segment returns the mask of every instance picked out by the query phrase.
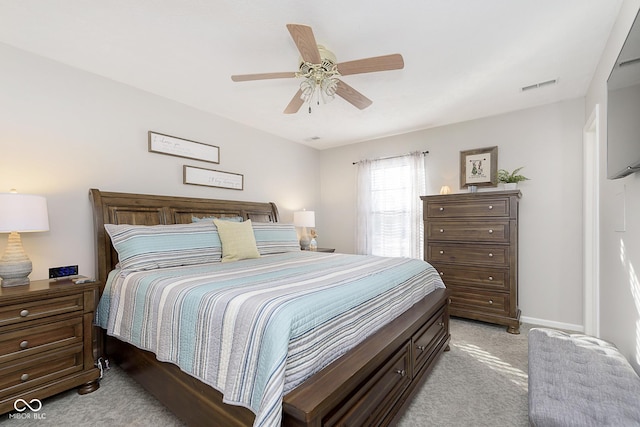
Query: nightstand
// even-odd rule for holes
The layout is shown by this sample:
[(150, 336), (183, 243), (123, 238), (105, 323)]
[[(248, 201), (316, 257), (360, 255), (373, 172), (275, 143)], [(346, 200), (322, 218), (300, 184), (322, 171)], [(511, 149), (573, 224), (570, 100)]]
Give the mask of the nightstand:
[(42, 399), (76, 387), (79, 394), (87, 394), (98, 389), (100, 372), (96, 366), (93, 354), (95, 332), (93, 322), (100, 282), (76, 284), (68, 280), (38, 280), (24, 286), (0, 288), (0, 414), (14, 410), (14, 402), (20, 398), (28, 402), (34, 399)]

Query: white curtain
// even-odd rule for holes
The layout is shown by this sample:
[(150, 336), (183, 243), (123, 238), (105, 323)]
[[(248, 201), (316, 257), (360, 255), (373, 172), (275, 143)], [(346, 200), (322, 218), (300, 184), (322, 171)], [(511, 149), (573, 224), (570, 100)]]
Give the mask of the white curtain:
[(423, 232), (422, 203), (420, 196), (425, 194), (426, 189), (425, 179), (424, 156), (423, 152), (415, 152), (408, 155), (376, 160), (363, 160), (358, 163), (357, 182), (357, 204), (356, 251), (360, 254), (422, 258), (423, 246)]

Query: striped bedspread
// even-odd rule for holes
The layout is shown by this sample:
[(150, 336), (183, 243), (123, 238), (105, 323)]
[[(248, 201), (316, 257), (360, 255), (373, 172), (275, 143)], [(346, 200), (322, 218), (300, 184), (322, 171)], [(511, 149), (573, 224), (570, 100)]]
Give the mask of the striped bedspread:
[(281, 423), (282, 399), (285, 394), (406, 310), (435, 289), (444, 286), (437, 272), (427, 263), (414, 259), (306, 252), (290, 252), (230, 263), (216, 263), (134, 272), (115, 270), (111, 273), (96, 314), (97, 324), (119, 339), (156, 354), (158, 360), (174, 363), (184, 371), (220, 391), (227, 403), (245, 406), (256, 413), (255, 426), (275, 426)]

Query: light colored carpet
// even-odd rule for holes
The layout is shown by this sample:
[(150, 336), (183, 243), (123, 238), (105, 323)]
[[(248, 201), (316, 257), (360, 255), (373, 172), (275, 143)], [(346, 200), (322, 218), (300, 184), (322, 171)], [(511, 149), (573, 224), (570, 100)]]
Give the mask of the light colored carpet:
[[(520, 335), (507, 334), (505, 327), (452, 318), (451, 325), (452, 338), (449, 352), (445, 352), (399, 422), (399, 427), (432, 426), (528, 426), (527, 375), (527, 333), (531, 325), (522, 325)], [(29, 418), (17, 419), (14, 413), (0, 415), (0, 425), (13, 427), (32, 426), (89, 426), (93, 427), (142, 426), (166, 427), (183, 425), (180, 421), (118, 368), (114, 366), (102, 379), (100, 389), (88, 395), (80, 396), (73, 390), (44, 400), (37, 421), (31, 413)]]
[(466, 320), (452, 319), (450, 326), (452, 338), (449, 352), (445, 352), (411, 403), (408, 410), (400, 420), (399, 427), (430, 426), (459, 426), (503, 426), (507, 427), (528, 426), (528, 375), (527, 334), (532, 325), (521, 325), (521, 333), (517, 335), (507, 333), (504, 327)]

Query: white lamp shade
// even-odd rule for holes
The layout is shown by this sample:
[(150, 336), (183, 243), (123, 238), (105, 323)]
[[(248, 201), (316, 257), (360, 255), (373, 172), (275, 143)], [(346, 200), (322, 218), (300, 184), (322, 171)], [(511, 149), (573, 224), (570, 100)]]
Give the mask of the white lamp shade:
[(45, 196), (24, 194), (8, 193), (0, 193), (0, 232), (26, 232), (49, 231), (49, 226), (47, 204)]
[(294, 217), (293, 221), (295, 226), (300, 227), (315, 227), (315, 211), (304, 211), (298, 211), (294, 212)]

